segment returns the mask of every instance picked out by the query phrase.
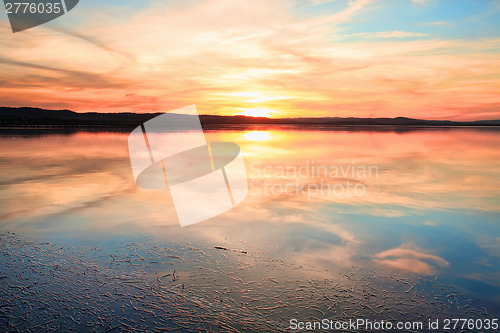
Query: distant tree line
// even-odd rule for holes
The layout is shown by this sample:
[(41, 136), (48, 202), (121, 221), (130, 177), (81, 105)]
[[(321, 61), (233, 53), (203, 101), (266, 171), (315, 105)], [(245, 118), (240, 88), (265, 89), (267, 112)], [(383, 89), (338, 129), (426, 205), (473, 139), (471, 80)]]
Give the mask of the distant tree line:
[[(133, 128), (163, 113), (99, 113), (95, 112), (83, 113), (78, 113), (68, 110), (50, 110), (26, 107), (17, 108), (7, 107), (0, 107), (0, 127), (90, 127), (103, 128), (107, 127), (118, 128)], [(256, 125), (260, 124), (269, 125), (297, 125), (340, 126), (436, 126), (444, 127), (450, 126), (500, 126), (500, 120), (491, 120), (467, 122), (455, 122), (447, 120), (425, 120), (402, 117), (392, 118), (342, 118), (338, 117), (308, 118), (279, 118), (251, 117), (239, 115), (235, 116), (201, 115), (200, 120), (204, 127), (222, 125)], [(177, 115), (181, 117), (194, 117), (185, 115)]]

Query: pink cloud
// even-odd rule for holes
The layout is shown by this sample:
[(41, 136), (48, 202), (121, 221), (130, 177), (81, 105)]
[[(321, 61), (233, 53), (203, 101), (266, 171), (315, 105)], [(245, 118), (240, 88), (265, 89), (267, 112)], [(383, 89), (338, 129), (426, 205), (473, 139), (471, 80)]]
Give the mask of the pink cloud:
[[(131, 16), (129, 21), (117, 21), (105, 10), (97, 14), (95, 20), (74, 27), (72, 31), (42, 27), (18, 36), (10, 33), (4, 24), (0, 24), (0, 42), (4, 45), (0, 63), (1, 82), (0, 101), (3, 105), (34, 105), (44, 107), (59, 105), (79, 111), (125, 111), (154, 112), (196, 103), (202, 113), (237, 114), (242, 109), (273, 109), (276, 116), (325, 116), (390, 117), (403, 116), (419, 118), (467, 120), (500, 118), (498, 109), (500, 85), (496, 68), (500, 68), (500, 62), (497, 49), (500, 40), (442, 40), (434, 39), (373, 41), (370, 36), (363, 42), (336, 38), (342, 34), (338, 24), (349, 22), (372, 5), (370, 0), (350, 1), (344, 10), (320, 17), (308, 18), (294, 14), (292, 5), (285, 0), (243, 2), (224, 0), (208, 0), (192, 6), (169, 7), (167, 3), (155, 2), (149, 9)], [(395, 31), (379, 33), (382, 37), (409, 37), (410, 32)], [(411, 36), (424, 36), (416, 30)], [(253, 93), (252, 100), (244, 96)], [(74, 31), (85, 31), (85, 35)]]

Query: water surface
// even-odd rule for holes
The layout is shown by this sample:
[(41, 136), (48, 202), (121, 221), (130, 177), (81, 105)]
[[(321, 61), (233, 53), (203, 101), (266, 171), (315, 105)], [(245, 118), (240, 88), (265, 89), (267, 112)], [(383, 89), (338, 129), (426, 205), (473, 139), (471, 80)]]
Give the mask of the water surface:
[[(55, 132), (44, 130), (2, 130), (0, 138), (0, 231), (17, 233), (34, 241), (73, 247), (93, 260), (112, 270), (103, 279), (122, 274), (111, 266), (123, 259), (141, 267), (140, 279), (161, 282), (165, 275), (170, 287), (196, 288), (200, 300), (218, 297), (215, 286), (248, 292), (256, 305), (248, 307), (247, 312), (258, 318), (264, 312), (269, 320), (261, 328), (285, 327), (291, 315), (340, 318), (342, 311), (333, 306), (319, 287), (319, 281), (332, 284), (324, 290), (347, 294), (361, 293), (358, 303), (365, 301), (370, 286), (376, 286), (374, 306), (383, 298), (383, 290), (393, 290), (403, 298), (416, 291), (429, 301), (420, 310), (430, 317), (434, 306), (430, 300), (442, 297), (450, 315), (462, 311), (453, 307), (454, 296), (498, 316), (500, 307), (500, 170), (500, 131), (493, 129), (425, 129), (398, 131), (391, 129), (339, 129), (254, 126), (245, 128), (225, 128), (206, 132), (208, 142), (227, 141), (239, 144), (244, 156), (249, 185), (249, 195), (240, 205), (229, 212), (192, 226), (180, 228), (169, 191), (141, 189), (135, 185), (128, 156), (126, 132)], [(158, 247), (177, 251), (177, 279), (172, 278), (172, 257), (152, 257)], [(297, 299), (297, 290), (306, 286), (319, 295), (311, 301)], [(393, 319), (417, 316), (417, 312), (406, 309)], [(439, 294), (433, 281), (442, 283), (448, 293)], [(100, 249), (106, 254), (93, 258), (90, 249)], [(233, 296), (234, 304), (246, 302), (244, 298)], [(215, 323), (214, 316), (198, 320)], [(204, 282), (199, 272), (204, 270), (208, 276)], [(238, 317), (238, 328), (243, 330), (242, 317)], [(250, 288), (247, 284), (259, 282), (259, 287)], [(311, 307), (317, 307), (320, 312), (311, 313)], [(276, 302), (286, 305), (274, 309)], [(215, 245), (229, 250), (214, 249)]]

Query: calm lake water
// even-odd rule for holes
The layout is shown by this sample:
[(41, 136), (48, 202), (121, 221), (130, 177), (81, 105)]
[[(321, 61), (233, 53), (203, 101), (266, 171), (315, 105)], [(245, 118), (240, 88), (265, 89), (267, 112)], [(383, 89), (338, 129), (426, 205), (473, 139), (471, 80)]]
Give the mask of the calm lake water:
[[(146, 309), (156, 304), (151, 291), (142, 285), (127, 291), (130, 300), (144, 296), (144, 319), (126, 323), (122, 321), (140, 308), (120, 298), (122, 312), (105, 313), (100, 317), (117, 323), (119, 329), (165, 326), (206, 330), (228, 324), (217, 315), (233, 318), (232, 330), (271, 330), (288, 328), (290, 318), (343, 319), (365, 316), (397, 320), (458, 315), (467, 309), (478, 318), (500, 318), (500, 130), (471, 128), (396, 130), (379, 128), (362, 130), (282, 127), (233, 128), (205, 131), (208, 142), (225, 141), (237, 143), (241, 148), (248, 176), (249, 194), (240, 205), (226, 213), (194, 225), (180, 228), (169, 191), (143, 189), (136, 186), (131, 169), (127, 145), (128, 133), (108, 132), (29, 130), (0, 130), (0, 232), (3, 252), (16, 258), (0, 270), (5, 282), (1, 289), (10, 308), (1, 324), (29, 328), (31, 323), (18, 320), (24, 305), (16, 303), (23, 287), (11, 289), (15, 283), (13, 275), (22, 275), (35, 260), (40, 267), (52, 267), (54, 260), (85, 280), (70, 258), (92, 263), (96, 275), (106, 271), (106, 275), (88, 279), (102, 288), (112, 276), (133, 276), (136, 283), (164, 284), (164, 290), (192, 291), (181, 298), (190, 300), (185, 312), (178, 314), (179, 322), (159, 323), (149, 318)], [(193, 318), (188, 310), (202, 302), (210, 302), (202, 309), (218, 306), (216, 314)], [(40, 277), (46, 284), (38, 293), (53, 292), (52, 307), (62, 306), (57, 297), (64, 297), (50, 281)], [(76, 314), (81, 303), (100, 312), (101, 299), (94, 296), (70, 306)], [(66, 320), (78, 330), (87, 324), (69, 314), (51, 322), (57, 328)], [(157, 314), (180, 305), (166, 301), (165, 306), (149, 309)], [(188, 316), (192, 319), (188, 327), (181, 326)], [(33, 315), (33, 325), (44, 320)], [(93, 328), (95, 315), (86, 319)], [(114, 327), (104, 323), (97, 331)], [(86, 292), (68, 285), (79, 295)], [(73, 278), (60, 275), (61, 282)], [(39, 279), (28, 274), (26, 279)]]

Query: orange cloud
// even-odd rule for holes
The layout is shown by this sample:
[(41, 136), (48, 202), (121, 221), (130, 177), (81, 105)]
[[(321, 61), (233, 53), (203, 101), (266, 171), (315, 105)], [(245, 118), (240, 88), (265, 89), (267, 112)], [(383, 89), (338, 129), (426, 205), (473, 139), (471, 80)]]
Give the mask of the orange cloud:
[[(225, 0), (211, 0), (174, 8), (169, 3), (155, 2), (146, 10), (133, 14), (126, 20), (120, 21), (113, 14), (114, 8), (101, 7), (99, 13), (75, 10), (75, 16), (92, 15), (96, 19), (77, 24), (69, 30), (48, 25), (19, 34), (11, 34), (6, 22), (0, 22), (0, 41), (4, 48), (0, 60), (0, 105), (65, 108), (81, 111), (144, 112), (165, 111), (195, 102), (202, 113), (223, 114), (239, 114), (242, 109), (267, 109), (272, 116), (309, 116), (406, 117), (463, 120), (500, 118), (500, 81), (496, 68), (500, 68), (498, 49), (500, 39), (446, 40), (416, 31), (390, 31), (357, 34), (365, 41), (354, 41), (346, 38), (338, 24), (349, 22), (375, 4), (367, 0), (350, 1), (342, 11), (312, 17), (297, 15), (291, 2), (258, 0), (251, 3)], [(418, 37), (418, 40), (404, 39), (394, 37)]]

